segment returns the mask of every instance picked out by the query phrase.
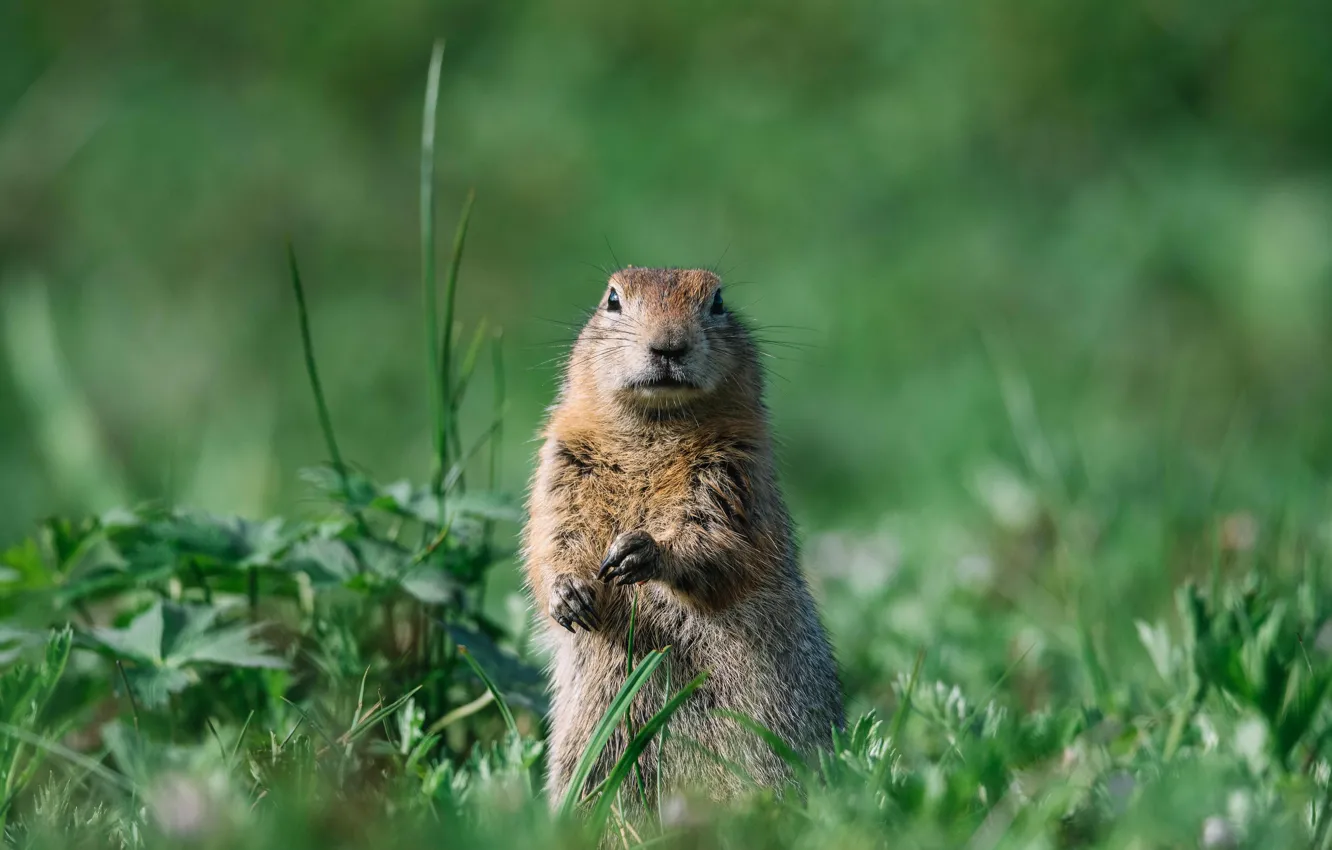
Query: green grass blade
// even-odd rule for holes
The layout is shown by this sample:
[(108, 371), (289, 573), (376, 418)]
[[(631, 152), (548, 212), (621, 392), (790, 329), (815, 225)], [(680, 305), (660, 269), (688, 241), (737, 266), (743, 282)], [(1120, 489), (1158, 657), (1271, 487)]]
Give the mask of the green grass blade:
[[(497, 328), (492, 339), (493, 418), (494, 426), (489, 442), (488, 489), (493, 493), (498, 490), (502, 456), (502, 421), (506, 404), (506, 390), (502, 344), (503, 334), (502, 329)], [(494, 521), (487, 520), (484, 527), (484, 538), (487, 550), (493, 550), (494, 538)], [(481, 587), (484, 593), (484, 582)]]
[(391, 715), (400, 708), (417, 693), (424, 686), (418, 685), (399, 698), (386, 705), (378, 705), (371, 710), (362, 718), (348, 729), (338, 740), (345, 745), (349, 745), (361, 737), (371, 728), (385, 718)]
[(649, 653), (628, 677), (600, 720), (574, 769), (573, 775), (558, 811), (560, 817), (568, 817), (573, 814), (582, 796), (582, 790), (598, 758), (636, 696), (669, 652), (669, 647)]
[(640, 589), (637, 585), (634, 589), (634, 593), (631, 603), (630, 618), (627, 633), (626, 656), (626, 676), (630, 675), (633, 671), (633, 650)]
[(455, 488), (462, 489), (462, 481), (465, 469), (479, 452), (482, 446), (486, 445), (487, 441), (493, 439), (501, 424), (501, 420), (498, 417), (495, 421), (491, 422), (472, 446), (455, 461), (444, 480), (444, 490), (446, 494), (453, 492)]
[(808, 766), (804, 758), (776, 733), (758, 721), (744, 714), (724, 709), (717, 709), (714, 714), (731, 720), (757, 736), (767, 744), (773, 752), (790, 766), (797, 775), (802, 775), (808, 771)]
[(519, 734), (513, 715), (506, 701), (493, 680), (484, 669), (472, 656), (465, 646), (459, 645), (458, 652), (482, 681), (493, 696), (498, 706), (510, 733), (515, 736)]
[(917, 654), (908, 683), (906, 691), (903, 696), (902, 701), (895, 714), (889, 732), (889, 740), (894, 748), (900, 749), (900, 738), (912, 709), (912, 701), (915, 689), (917, 685), (925, 656), (925, 649), (920, 649)]
[[(636, 630), (636, 622), (639, 603), (640, 588), (636, 586), (631, 604), (626, 650), (626, 676), (632, 672), (634, 639)], [(641, 770), (635, 762), (635, 775), (637, 787), (644, 806), (649, 805), (646, 796), (646, 789)], [(625, 722), (627, 736), (632, 739), (636, 733), (631, 715), (626, 715)]]
[[(599, 831), (609, 814), (611, 803), (618, 788), (638, 764), (638, 760), (653, 738), (665, 725), (670, 718), (680, 707), (708, 679), (708, 671), (703, 671), (687, 684), (647, 721), (629, 743), (625, 751), (610, 772), (593, 810), (590, 821), (594, 831)], [(662, 780), (659, 774), (658, 783)]]
[(305, 725), (319, 735), (330, 751), (335, 751), (339, 749), (337, 742), (334, 741), (318, 722), (313, 719), (305, 709), (293, 702), (285, 696), (279, 696), (278, 698), (298, 713), (305, 721)]
[(477, 698), (448, 712), (433, 723), (425, 731), (427, 735), (437, 735), (449, 726), (466, 718), (486, 707), (496, 699), (494, 692), (488, 690)]
[(1083, 612), (1079, 611), (1077, 629), (1079, 653), (1086, 673), (1094, 704), (1104, 711), (1112, 711), (1109, 679), (1096, 647), (1088, 619)]
[[(476, 369), (481, 347), (486, 335), (487, 323), (484, 317), (479, 323), (465, 354), (460, 367), (450, 381), (452, 389), (447, 401), (448, 407), (450, 447), (455, 457), (462, 458), (464, 454), (462, 445), (459, 412), (468, 387)], [(465, 462), (458, 478), (458, 490), (465, 490)], [(451, 488), (445, 486), (445, 493), (449, 492)]]
[[(761, 787), (758, 782), (748, 770), (741, 764), (725, 757), (692, 737), (672, 735), (672, 739), (703, 757), (717, 764), (737, 778), (749, 789), (755, 789)], [(662, 783), (658, 781), (658, 813), (662, 812), (661, 805), (661, 796)]]
[(291, 281), (297, 304), (298, 318), (304, 358), (308, 379), (314, 396), (318, 417), (326, 446), (343, 492), (343, 497), (349, 500), (348, 506), (360, 532), (367, 537), (372, 535), (360, 511), (350, 505), (351, 494), (346, 466), (337, 444), (328, 407), (318, 372), (308, 313), (308, 307), (293, 245), (288, 241), (287, 248)]
[(441, 69), (445, 43), (440, 39), (434, 43), (429, 66), (423, 112), (420, 175), (420, 237), (422, 260), (422, 289), (426, 326), (428, 369), (435, 458), (432, 480), (433, 493), (442, 501), (442, 482), (447, 463), (445, 378), (440, 372), (438, 310), (435, 274), (435, 249), (434, 228), (435, 195), (434, 186), (436, 114)]
[[(218, 746), (219, 752), (224, 762), (227, 763), (228, 752), (219, 735), (213, 722), (211, 717), (204, 717), (205, 724)], [(231, 768), (228, 762), (227, 767)]]
[(248, 712), (247, 717), (239, 732), (230, 754), (226, 759), (228, 770), (235, 762), (238, 754), (243, 744), (245, 736), (249, 728), (255, 712), (252, 710)]
[[(458, 430), (458, 421), (454, 407), (448, 404), (453, 397), (451, 390), (453, 375), (452, 371), (453, 335), (457, 280), (475, 198), (474, 190), (469, 190), (465, 200), (455, 234), (448, 275), (446, 279), (442, 336), (440, 373), (442, 397), (446, 403), (445, 415), (449, 417), (447, 436), (451, 436), (455, 450), (461, 453), (461, 440)], [(460, 392), (458, 400), (462, 401)]]
[(503, 351), (503, 328), (497, 328), (492, 339), (493, 412), (494, 419), (497, 424), (491, 438), (489, 468), (489, 488), (493, 491), (497, 490), (501, 469), (501, 445), (502, 433), (500, 425), (507, 401)]
[(484, 317), (478, 324), (467, 350), (458, 373), (450, 402), (450, 411), (455, 417), (461, 408), (461, 404), (478, 363), (481, 347), (486, 338), (488, 326)]
[[(656, 809), (659, 819), (659, 826), (665, 827), (660, 822), (663, 799), (663, 783), (660, 778), (665, 774), (665, 758), (666, 746), (669, 734), (669, 728), (663, 728), (661, 732), (661, 741), (658, 753), (657, 772), (658, 780), (655, 787), (656, 795)], [(663, 670), (664, 680), (663, 694), (671, 694), (671, 673), (673, 665), (668, 663)]]
[(366, 666), (360, 681), (356, 706), (350, 719), (350, 723), (354, 725), (362, 715), (364, 706), (364, 700), (367, 681), (370, 672), (370, 668)]
[(7, 723), (0, 722), (0, 734), (10, 736), (30, 746), (57, 756), (80, 767), (89, 773), (124, 791), (133, 794), (142, 794), (143, 790), (126, 777), (107, 768), (100, 762), (87, 756), (72, 750), (56, 742)]
[(318, 372), (308, 314), (308, 307), (293, 245), (289, 242), (287, 246), (291, 281), (297, 304), (298, 317), (307, 374), (315, 399), (319, 421), (330, 457), (343, 487), (344, 496), (349, 496), (346, 471), (334, 432), (329, 411)]

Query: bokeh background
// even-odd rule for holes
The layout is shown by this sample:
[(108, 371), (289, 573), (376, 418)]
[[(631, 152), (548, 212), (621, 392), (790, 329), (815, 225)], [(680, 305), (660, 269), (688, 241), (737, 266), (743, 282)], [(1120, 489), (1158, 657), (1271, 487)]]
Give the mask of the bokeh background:
[[(916, 2), (630, 3), (584, 0), (555, 4), (383, 0), (378, 3), (10, 0), (0, 10), (0, 541), (16, 540), (42, 515), (90, 512), (149, 497), (252, 516), (312, 509), (298, 470), (326, 459), (305, 377), (283, 250), (290, 236), (302, 261), (323, 377), (344, 453), (382, 479), (427, 477), (430, 451), (416, 206), (421, 109), (431, 41), (447, 38), (439, 112), (439, 229), (443, 255), (467, 189), (477, 197), (457, 303), (462, 340), (483, 320), (503, 328), (510, 404), (504, 432), (504, 488), (523, 488), (540, 418), (553, 393), (560, 346), (615, 264), (716, 265), (730, 285), (729, 298), (774, 339), (770, 396), (790, 498), (812, 561), (851, 587), (882, 585), (906, 562), (922, 576), (899, 597), (926, 595), (940, 564), (948, 587), (987, 581), (1003, 605), (1062, 608), (1071, 597), (1109, 621), (1124, 602), (1150, 612), (1179, 576), (1207, 562), (1218, 543), (1237, 551), (1280, 536), (1268, 518), (1325, 516), (1332, 451), (1332, 72), (1332, 15), (1325, 3), (1200, 0)], [(1066, 558), (1038, 556), (1049, 521), (1086, 544)], [(489, 415), (489, 377), (482, 368), (464, 424), (476, 438)], [(933, 609), (889, 610), (899, 638)], [(1070, 597), (1058, 564), (1087, 578)]]

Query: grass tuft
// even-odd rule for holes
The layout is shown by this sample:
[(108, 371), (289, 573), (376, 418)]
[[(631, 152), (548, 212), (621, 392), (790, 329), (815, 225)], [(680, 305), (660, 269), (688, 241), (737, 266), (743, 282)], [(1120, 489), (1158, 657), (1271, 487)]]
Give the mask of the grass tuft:
[(598, 758), (621, 722), (630, 709), (635, 698), (671, 650), (667, 648), (650, 651), (628, 676), (596, 726), (572, 773), (568, 788), (558, 810), (560, 816), (565, 818), (571, 817), (584, 797), (584, 789)]

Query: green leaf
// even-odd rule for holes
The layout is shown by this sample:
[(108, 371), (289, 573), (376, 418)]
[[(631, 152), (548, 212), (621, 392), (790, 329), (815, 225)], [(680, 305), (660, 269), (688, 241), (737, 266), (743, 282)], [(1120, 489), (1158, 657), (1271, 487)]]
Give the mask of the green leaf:
[(399, 581), (407, 572), (411, 563), (408, 553), (398, 547), (384, 541), (362, 538), (353, 541), (354, 548), (367, 572), (372, 576), (392, 582)]
[(331, 501), (343, 504), (353, 510), (370, 507), (379, 495), (378, 488), (367, 476), (350, 469), (346, 470), (346, 490), (344, 491), (341, 475), (335, 468), (326, 465), (303, 469), (300, 474), (303, 479), (318, 490)]
[(444, 570), (431, 563), (423, 563), (413, 568), (402, 578), (401, 583), (404, 590), (415, 598), (428, 604), (449, 604), (457, 601), (462, 589), (461, 585)]
[(151, 525), (151, 530), (157, 540), (166, 543), (179, 554), (205, 558), (220, 564), (243, 568), (271, 565), (298, 535), (298, 529), (289, 528), (280, 517), (259, 522), (239, 517), (220, 517), (202, 513), (179, 511)]
[(505, 494), (485, 492), (468, 491), (449, 497), (449, 508), (463, 515), (481, 519), (514, 522), (522, 522), (526, 516), (521, 504), (511, 497)]
[(165, 627), (162, 603), (158, 602), (136, 616), (125, 629), (98, 627), (93, 629), (90, 636), (117, 654), (138, 661), (158, 665), (163, 662), (162, 641)]
[(126, 675), (142, 703), (148, 707), (161, 706), (169, 694), (179, 692), (198, 679), (197, 667), (201, 665), (281, 669), (287, 666), (285, 660), (269, 653), (256, 638), (257, 626), (249, 624), (218, 625), (224, 611), (212, 606), (189, 606), (158, 602), (139, 614), (123, 629), (97, 628), (88, 633), (91, 639), (119, 657), (135, 663), (126, 669)]
[(38, 543), (35, 539), (29, 538), (16, 545), (11, 547), (0, 554), (0, 563), (19, 578), (25, 578), (30, 581), (47, 572), (47, 566)]
[(145, 709), (158, 709), (166, 706), (169, 696), (182, 691), (197, 681), (197, 676), (186, 670), (166, 667), (145, 666), (143, 667), (125, 667), (125, 674), (138, 704)]
[(358, 571), (355, 556), (347, 543), (341, 540), (316, 537), (295, 543), (281, 564), (282, 568), (290, 572), (305, 572), (314, 586), (323, 586), (343, 583), (356, 576)]
[(283, 669), (287, 666), (286, 661), (265, 651), (264, 645), (254, 638), (258, 626), (245, 625), (228, 627), (214, 631), (189, 648), (179, 647), (168, 661), (175, 664), (213, 663), (230, 666), (258, 668)]

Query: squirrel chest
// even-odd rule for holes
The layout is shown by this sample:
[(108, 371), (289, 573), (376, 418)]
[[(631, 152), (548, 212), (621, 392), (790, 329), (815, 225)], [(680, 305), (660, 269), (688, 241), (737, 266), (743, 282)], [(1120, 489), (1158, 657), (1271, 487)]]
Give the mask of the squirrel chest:
[(741, 441), (723, 441), (704, 447), (690, 441), (668, 441), (632, 452), (619, 450), (615, 445), (574, 437), (550, 440), (547, 486), (553, 495), (558, 493), (567, 506), (567, 526), (571, 545), (586, 545), (594, 564), (611, 538), (624, 531), (640, 527), (657, 536), (666, 537), (686, 526), (703, 527), (721, 522), (742, 533), (752, 521), (755, 482), (748, 469), (752, 447)]

